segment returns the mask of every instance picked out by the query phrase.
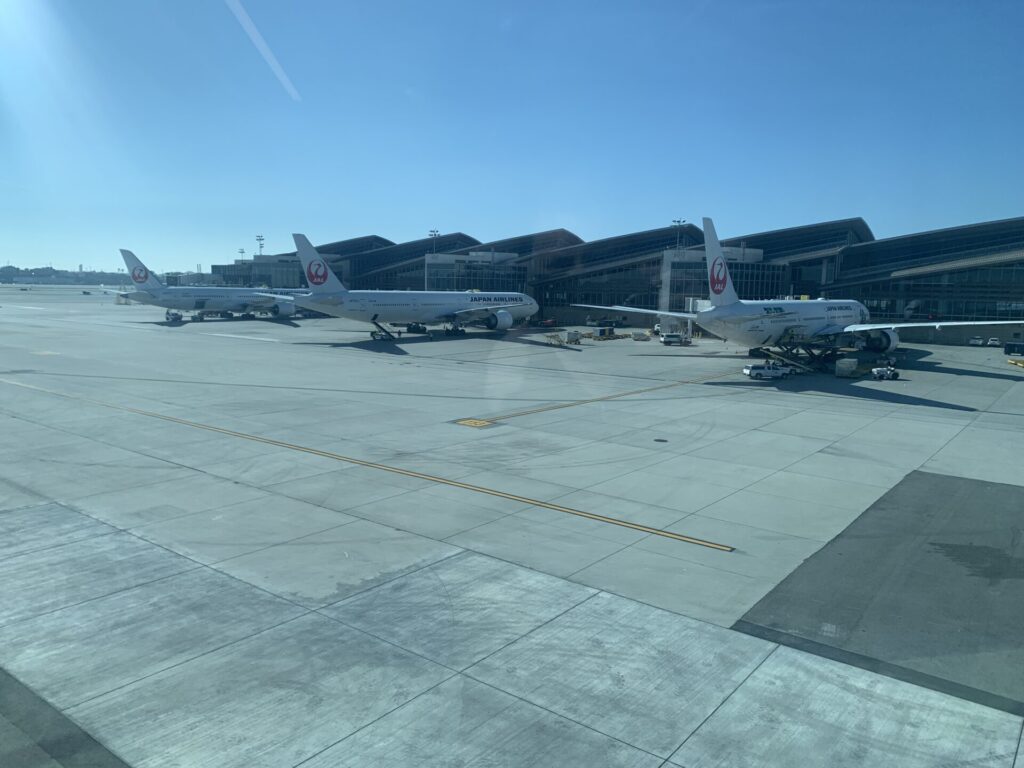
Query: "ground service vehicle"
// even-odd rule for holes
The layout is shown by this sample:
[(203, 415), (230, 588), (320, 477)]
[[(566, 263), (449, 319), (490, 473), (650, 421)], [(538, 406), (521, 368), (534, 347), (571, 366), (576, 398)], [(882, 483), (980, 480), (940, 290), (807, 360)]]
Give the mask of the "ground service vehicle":
[(973, 336), (968, 339), (967, 344), (973, 346), (984, 346), (984, 339), (979, 336)]
[(749, 364), (743, 368), (743, 373), (753, 379), (782, 378), (787, 378), (789, 374), (789, 368), (770, 363), (764, 364)]
[(899, 374), (898, 370), (891, 366), (881, 367), (873, 368), (871, 372), (874, 380), (895, 380), (899, 379)]

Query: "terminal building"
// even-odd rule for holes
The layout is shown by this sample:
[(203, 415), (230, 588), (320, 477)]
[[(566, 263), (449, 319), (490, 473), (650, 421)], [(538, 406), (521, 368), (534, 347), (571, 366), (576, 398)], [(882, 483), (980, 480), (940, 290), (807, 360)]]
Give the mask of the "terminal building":
[[(1024, 318), (1024, 219), (1020, 217), (877, 240), (862, 217), (722, 238), (722, 244), (738, 294), (744, 299), (805, 298), (849, 298), (864, 302), (875, 320), (899, 322), (937, 320), (1003, 320)], [(689, 312), (705, 306), (708, 296), (703, 249), (703, 232), (692, 224), (681, 224), (586, 242), (569, 230), (559, 229), (484, 243), (459, 231), (399, 244), (374, 234), (317, 246), (341, 280), (353, 289), (522, 291), (531, 294), (540, 304), (542, 316), (562, 322), (581, 322), (590, 311), (571, 304), (621, 305)], [(257, 257), (211, 268), (227, 284), (291, 289), (306, 285), (293, 252)]]
[(839, 269), (833, 279), (823, 284), (822, 294), (829, 297), (855, 297), (866, 305), (873, 316), (885, 320), (1010, 320), (1024, 317), (1024, 217), (864, 242), (841, 252)]

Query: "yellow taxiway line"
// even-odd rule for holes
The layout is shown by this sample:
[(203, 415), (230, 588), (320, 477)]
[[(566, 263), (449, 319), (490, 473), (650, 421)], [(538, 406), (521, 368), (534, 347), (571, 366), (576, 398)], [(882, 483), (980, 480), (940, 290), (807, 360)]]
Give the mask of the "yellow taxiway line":
[[(76, 401), (83, 402), (111, 409), (166, 421), (190, 427), (274, 446), (427, 481), (469, 491), (507, 499), (512, 501), (584, 518), (678, 541), (726, 552), (734, 552), (734, 547), (628, 521), (575, 509), (548, 502), (402, 468), (347, 456), (306, 446), (302, 446), (271, 438), (240, 432), (154, 412), (106, 402), (53, 390), (21, 382), (0, 378), (0, 382)], [(674, 384), (655, 387), (660, 389)]]

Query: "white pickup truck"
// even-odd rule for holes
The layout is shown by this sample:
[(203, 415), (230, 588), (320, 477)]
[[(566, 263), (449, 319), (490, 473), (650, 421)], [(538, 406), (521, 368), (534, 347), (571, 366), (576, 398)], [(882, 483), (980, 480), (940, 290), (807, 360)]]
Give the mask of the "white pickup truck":
[(794, 371), (791, 367), (772, 362), (766, 363), (747, 364), (743, 369), (742, 373), (753, 379), (786, 378)]
[(660, 333), (660, 342), (665, 346), (675, 344), (682, 346), (691, 344), (689, 338), (680, 333), (672, 332)]

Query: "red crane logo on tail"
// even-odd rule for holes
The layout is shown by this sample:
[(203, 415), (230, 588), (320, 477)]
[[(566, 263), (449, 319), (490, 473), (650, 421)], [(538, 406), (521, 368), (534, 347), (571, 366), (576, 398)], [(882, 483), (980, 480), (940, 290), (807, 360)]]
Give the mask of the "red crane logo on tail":
[(148, 270), (145, 266), (139, 265), (134, 268), (131, 273), (131, 277), (133, 281), (139, 284), (144, 283), (147, 281), (149, 274)]
[(727, 274), (725, 264), (721, 257), (716, 257), (715, 261), (712, 263), (710, 271), (710, 289), (716, 295), (720, 295), (725, 289), (727, 281)]
[(307, 265), (306, 274), (307, 279), (311, 285), (322, 285), (327, 281), (328, 273), (327, 265), (321, 260), (314, 260)]

